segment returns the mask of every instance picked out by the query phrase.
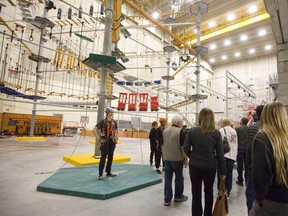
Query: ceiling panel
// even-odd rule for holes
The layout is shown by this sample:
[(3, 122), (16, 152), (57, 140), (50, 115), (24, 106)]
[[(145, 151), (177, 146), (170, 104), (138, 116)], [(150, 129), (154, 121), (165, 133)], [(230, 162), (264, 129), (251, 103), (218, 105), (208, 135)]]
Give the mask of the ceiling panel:
[[(213, 43), (218, 44), (218, 49), (213, 50), (209, 50), (208, 55), (203, 58), (207, 60), (211, 58), (218, 58), (226, 54), (228, 59), (229, 56), (229, 61), (237, 61), (240, 59), (255, 57), (272, 53), (276, 53), (275, 42), (271, 28), (271, 23), (267, 12), (263, 0), (204, 0), (200, 2), (208, 4), (208, 13), (201, 15), (201, 36), (216, 35), (216, 33), (220, 32), (220, 34), (212, 37), (206, 40), (201, 40), (201, 45), (208, 47)], [(197, 40), (197, 33), (195, 32), (196, 26), (197, 16), (190, 13), (190, 6), (198, 2), (194, 0), (180, 0), (162, 1), (144, 0), (146, 1), (135, 0), (134, 3), (139, 5), (144, 10), (152, 16), (152, 12), (156, 11), (160, 12), (160, 17), (157, 21), (161, 24), (164, 24), (164, 20), (170, 17), (175, 18), (177, 24), (172, 26), (172, 32), (187, 44), (194, 46)], [(232, 43), (231, 45), (226, 47), (222, 45), (225, 39), (230, 39)], [(244, 42), (238, 39), (242, 34), (247, 34), (248, 40)], [(227, 16), (232, 13), (235, 13), (235, 18), (232, 22), (227, 20)], [(234, 58), (235, 49), (242, 53), (241, 58)], [(263, 37), (258, 36), (258, 32), (262, 29), (266, 29), (266, 33)], [(248, 50), (253, 47), (255, 47), (255, 53), (247, 55)], [(173, 44), (179, 47), (184, 47), (176, 39)], [(257, 9), (253, 13), (249, 13), (249, 8), (253, 6)], [(272, 45), (271, 49), (267, 51), (263, 48), (267, 45)], [(211, 21), (215, 21), (215, 26), (210, 28), (209, 24)], [(220, 61), (215, 61), (212, 65), (223, 63)], [(191, 23), (191, 25), (179, 25), (182, 23)], [(232, 30), (229, 28), (236, 26), (236, 28)], [(180, 10), (174, 9), (178, 7)]]

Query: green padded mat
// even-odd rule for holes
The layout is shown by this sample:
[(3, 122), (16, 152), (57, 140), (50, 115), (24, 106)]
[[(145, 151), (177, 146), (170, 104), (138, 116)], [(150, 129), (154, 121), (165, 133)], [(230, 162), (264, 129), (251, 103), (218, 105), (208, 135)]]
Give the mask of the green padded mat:
[(151, 166), (147, 165), (123, 164), (112, 164), (112, 172), (118, 175), (112, 178), (104, 177), (104, 181), (98, 181), (98, 165), (68, 168), (63, 168), (41, 183), (37, 187), (37, 191), (53, 193), (74, 196), (96, 199), (104, 200), (150, 186), (157, 184), (162, 182), (162, 177), (158, 174), (155, 171)]

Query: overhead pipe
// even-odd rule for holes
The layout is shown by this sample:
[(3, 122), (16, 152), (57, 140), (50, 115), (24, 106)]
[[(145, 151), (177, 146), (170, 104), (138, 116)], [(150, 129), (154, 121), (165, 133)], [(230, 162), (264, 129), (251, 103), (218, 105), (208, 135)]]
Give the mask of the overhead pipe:
[[(156, 27), (158, 26), (153, 24), (150, 24), (146, 25), (138, 25), (124, 26), (120, 26), (119, 29), (132, 29), (143, 28)], [(188, 25), (192, 25), (196, 23), (192, 22), (189, 22), (191, 23), (176, 23), (162, 24), (162, 26), (177, 26)], [(105, 31), (105, 29), (103, 28), (101, 29), (95, 29), (83, 30), (82, 33), (90, 32)], [(54, 35), (60, 34), (60, 32), (53, 32), (53, 36)], [(63, 30), (62, 34), (66, 34), (70, 33), (70, 31), (64, 32)], [(82, 31), (78, 30), (80, 31), (75, 30), (75, 31), (72, 32), (75, 33), (79, 33)]]

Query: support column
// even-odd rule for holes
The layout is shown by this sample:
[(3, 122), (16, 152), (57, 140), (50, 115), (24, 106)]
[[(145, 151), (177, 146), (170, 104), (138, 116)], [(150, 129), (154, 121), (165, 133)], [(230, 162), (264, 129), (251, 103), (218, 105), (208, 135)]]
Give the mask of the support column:
[[(196, 70), (195, 72), (196, 76), (196, 95), (200, 95), (200, 61), (201, 57), (200, 55), (200, 51), (197, 52)], [(197, 21), (196, 25), (197, 33), (197, 46), (201, 47), (200, 46), (200, 33), (201, 27), (200, 29), (201, 21), (201, 11), (202, 10), (198, 9), (197, 14)], [(196, 100), (196, 124), (200, 123), (199, 122), (199, 114), (200, 110), (199, 105), (199, 97), (197, 97)]]
[(288, 43), (283, 43), (285, 44), (279, 44), (277, 47), (278, 51), (277, 54), (277, 67), (278, 71), (279, 89), (279, 100), (286, 108), (287, 113), (288, 111)]
[[(113, 8), (114, 0), (108, 0), (106, 7), (105, 14), (106, 14), (105, 19), (105, 26), (104, 37), (103, 50), (102, 55), (111, 55), (111, 30), (113, 21), (112, 16), (113, 18)], [(102, 67), (101, 70), (101, 78), (100, 82), (99, 99), (98, 104), (97, 123), (104, 118), (105, 101), (106, 97), (106, 81), (108, 70), (106, 67)], [(96, 140), (95, 149), (94, 153), (94, 157), (98, 157), (101, 156), (100, 149), (100, 140)]]
[[(44, 26), (41, 30), (39, 46), (38, 55), (38, 59), (36, 69), (36, 75), (35, 88), (34, 95), (35, 97), (33, 101), (34, 101), (32, 109), (31, 123), (30, 127), (29, 136), (32, 137), (34, 136), (34, 131), (36, 118), (37, 102), (37, 98), (39, 85), (40, 79), (40, 73), (39, 69), (40, 69), (42, 63), (39, 59), (40, 55), (41, 57), (43, 53), (43, 43), (44, 43), (42, 38), (43, 34), (46, 30), (46, 29)], [(45, 7), (44, 9), (43, 18), (46, 18), (48, 10)], [(49, 3), (46, 0), (45, 5)]]

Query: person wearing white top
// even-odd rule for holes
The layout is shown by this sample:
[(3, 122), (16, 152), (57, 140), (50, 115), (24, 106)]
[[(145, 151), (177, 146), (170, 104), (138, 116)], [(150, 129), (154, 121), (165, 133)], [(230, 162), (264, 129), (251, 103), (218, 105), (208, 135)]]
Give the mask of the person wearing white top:
[(225, 181), (228, 195), (229, 196), (232, 188), (233, 170), (234, 164), (236, 160), (237, 155), (238, 141), (236, 130), (231, 127), (232, 123), (230, 119), (226, 118), (223, 118), (221, 124), (221, 129), (219, 130), (221, 134), (222, 138), (222, 141), (225, 136), (226, 136), (228, 140), (230, 147), (231, 150), (228, 153), (224, 154), (225, 159), (226, 163), (226, 177)]

